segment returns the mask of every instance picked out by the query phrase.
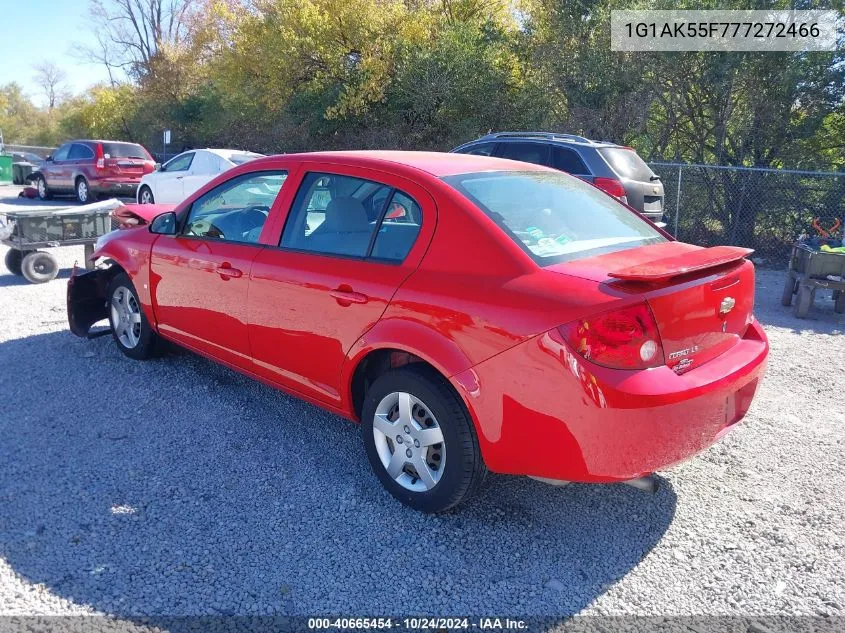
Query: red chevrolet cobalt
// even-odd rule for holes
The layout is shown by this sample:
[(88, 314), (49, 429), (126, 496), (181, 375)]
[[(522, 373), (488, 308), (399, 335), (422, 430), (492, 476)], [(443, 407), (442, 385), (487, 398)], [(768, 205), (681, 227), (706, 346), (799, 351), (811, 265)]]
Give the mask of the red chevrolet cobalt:
[(360, 423), (366, 451), (374, 472), (391, 494), (413, 508), (437, 513), (457, 505), (474, 493), (487, 470), (554, 481), (645, 483), (651, 474), (709, 447), (745, 415), (764, 372), (769, 343), (753, 315), (754, 271), (744, 248), (702, 248), (678, 242), (614, 198), (570, 175), (539, 166), (488, 157), (456, 154), (369, 151), (299, 154), (263, 158), (225, 172), (175, 208), (141, 206), (158, 214), (148, 225), (116, 231), (103, 238), (92, 258), (104, 264), (91, 272), (73, 275), (67, 288), (70, 330), (85, 337), (93, 323), (108, 318), (117, 347), (132, 359), (150, 358), (163, 338)]

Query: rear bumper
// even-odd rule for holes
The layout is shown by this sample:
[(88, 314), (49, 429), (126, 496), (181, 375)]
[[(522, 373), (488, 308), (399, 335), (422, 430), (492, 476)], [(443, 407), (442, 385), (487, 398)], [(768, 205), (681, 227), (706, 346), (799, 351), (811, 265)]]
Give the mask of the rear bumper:
[(115, 195), (128, 197), (135, 196), (140, 183), (141, 178), (106, 178), (89, 181), (90, 189), (94, 192), (101, 195)]
[(598, 367), (576, 356), (553, 332), (541, 335), (454, 377), (476, 421), (482, 453), (489, 468), (495, 472), (535, 476), (573, 481), (618, 481), (634, 478), (666, 468), (703, 450), (725, 435), (746, 413), (765, 370), (769, 342), (757, 321), (751, 323), (745, 337), (727, 352), (696, 369), (679, 376), (666, 367), (643, 371), (621, 371)]
[(77, 336), (87, 337), (91, 326), (98, 321), (107, 318), (106, 295), (106, 288), (109, 281), (109, 269), (98, 269), (87, 272), (80, 272), (75, 266), (67, 285), (67, 314), (70, 331)]

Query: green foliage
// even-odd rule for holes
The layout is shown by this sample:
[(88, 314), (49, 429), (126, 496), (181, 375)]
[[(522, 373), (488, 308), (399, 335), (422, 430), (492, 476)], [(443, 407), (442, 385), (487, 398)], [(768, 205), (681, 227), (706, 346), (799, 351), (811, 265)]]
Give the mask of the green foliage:
[[(490, 130), (547, 129), (571, 132), (631, 144), (646, 157), (722, 164), (840, 169), (845, 162), (845, 64), (840, 53), (618, 53), (610, 50), (609, 22), (612, 8), (704, 8), (701, 2), (668, 3), (645, 0), (350, 0), (207, 0), (193, 2), (177, 37), (163, 38), (138, 61), (133, 83), (96, 87), (45, 112), (31, 105), (14, 84), (0, 89), (0, 125), (8, 141), (52, 144), (74, 135), (138, 140), (158, 152), (162, 129), (173, 130), (172, 152), (187, 146), (234, 146), (269, 152), (333, 148), (395, 147), (445, 150)], [(787, 0), (759, 0), (754, 7), (788, 8)], [(719, 8), (751, 6), (744, 0), (712, 1)], [(109, 0), (98, 0), (102, 11), (109, 9)], [(728, 226), (733, 221), (729, 213), (719, 220)]]

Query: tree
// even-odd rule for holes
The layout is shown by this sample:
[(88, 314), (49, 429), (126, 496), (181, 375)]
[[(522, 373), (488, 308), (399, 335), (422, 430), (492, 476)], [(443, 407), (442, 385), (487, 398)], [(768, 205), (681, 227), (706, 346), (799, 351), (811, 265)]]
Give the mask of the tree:
[(35, 80), (43, 92), (47, 103), (48, 108), (51, 112), (60, 100), (66, 96), (64, 88), (66, 77), (66, 73), (53, 62), (48, 60), (37, 63), (33, 66), (35, 73)]
[(113, 73), (116, 69), (126, 73), (132, 78), (140, 79), (149, 73), (152, 61), (164, 47), (181, 45), (187, 37), (192, 14), (202, 4), (202, 0), (91, 0), (89, 11), (99, 46), (85, 50), (91, 60), (104, 64), (109, 71), (113, 83), (117, 83)]

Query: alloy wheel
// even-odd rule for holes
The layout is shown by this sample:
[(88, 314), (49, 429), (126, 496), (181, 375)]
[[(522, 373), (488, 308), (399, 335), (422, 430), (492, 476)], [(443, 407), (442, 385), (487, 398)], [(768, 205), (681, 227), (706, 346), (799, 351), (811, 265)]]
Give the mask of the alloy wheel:
[(124, 286), (119, 286), (113, 293), (110, 304), (112, 326), (118, 339), (123, 346), (129, 349), (135, 348), (140, 341), (141, 329), (141, 312), (137, 301), (131, 291)]
[(44, 198), (46, 195), (46, 183), (43, 178), (39, 178), (37, 182), (37, 186), (38, 194), (40, 198)]
[(78, 198), (80, 202), (87, 202), (88, 198), (88, 186), (85, 180), (80, 180), (77, 185), (77, 192)]
[(141, 204), (152, 204), (153, 202), (152, 195), (150, 190), (146, 188), (141, 190), (140, 201)]
[(405, 489), (415, 492), (429, 491), (437, 485), (444, 471), (446, 457), (444, 436), (437, 420), (428, 407), (418, 398), (407, 392), (394, 392), (385, 396), (377, 406), (373, 421), (373, 435), (379, 458), (389, 476)]

